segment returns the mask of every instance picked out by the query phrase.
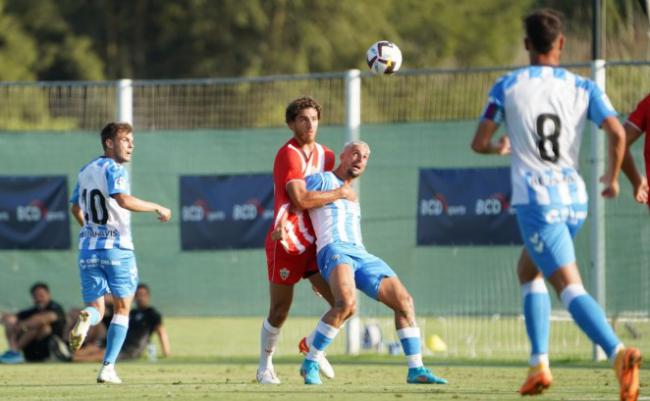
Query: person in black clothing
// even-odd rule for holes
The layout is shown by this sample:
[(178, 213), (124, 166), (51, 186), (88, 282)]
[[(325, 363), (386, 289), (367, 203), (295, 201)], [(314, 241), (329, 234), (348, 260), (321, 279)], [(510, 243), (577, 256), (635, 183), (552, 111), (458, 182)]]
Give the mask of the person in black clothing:
[[(150, 305), (150, 292), (149, 287), (142, 283), (138, 285), (134, 298), (136, 307), (130, 311), (129, 322), (129, 328), (119, 356), (120, 360), (139, 358), (149, 343), (151, 335), (155, 332), (158, 336), (160, 341), (163, 356), (170, 356), (170, 347), (168, 337), (165, 328), (162, 323), (162, 317), (160, 313)], [(75, 353), (72, 359), (77, 362), (94, 361), (99, 361), (102, 359), (105, 347), (105, 342), (101, 343), (101, 338), (96, 341), (89, 342)], [(107, 308), (104, 319), (110, 321), (113, 309)]]
[(120, 359), (131, 359), (140, 357), (150, 341), (151, 334), (155, 332), (158, 336), (160, 341), (163, 356), (170, 356), (170, 351), (169, 340), (165, 329), (162, 323), (162, 317), (160, 313), (150, 305), (150, 292), (149, 288), (146, 284), (140, 283), (137, 288), (134, 300), (137, 307), (131, 310), (129, 319), (130, 323), (126, 338), (120, 354)]
[(1, 322), (5, 329), (9, 349), (0, 356), (0, 363), (20, 363), (25, 361), (44, 361), (52, 356), (64, 360), (69, 358), (67, 348), (61, 339), (65, 325), (66, 317), (64, 310), (61, 305), (51, 299), (49, 287), (45, 283), (37, 282), (29, 289), (35, 306), (15, 314), (6, 314), (2, 316)]

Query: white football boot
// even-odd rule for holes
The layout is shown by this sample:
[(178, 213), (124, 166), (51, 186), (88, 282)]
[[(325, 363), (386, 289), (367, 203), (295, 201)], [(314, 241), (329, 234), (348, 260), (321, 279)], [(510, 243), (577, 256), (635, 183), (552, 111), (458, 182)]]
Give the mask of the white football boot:
[(262, 371), (258, 369), (256, 375), (257, 382), (260, 384), (280, 384), (281, 382), (274, 371), (273, 367), (267, 369)]
[(115, 370), (115, 364), (108, 364), (102, 366), (97, 377), (97, 382), (102, 383), (121, 384), (122, 381), (117, 374)]
[(89, 329), (91, 325), (90, 318), (90, 314), (86, 311), (82, 310), (79, 314), (76, 322), (69, 335), (69, 346), (72, 352), (74, 352), (80, 349), (85, 339)]

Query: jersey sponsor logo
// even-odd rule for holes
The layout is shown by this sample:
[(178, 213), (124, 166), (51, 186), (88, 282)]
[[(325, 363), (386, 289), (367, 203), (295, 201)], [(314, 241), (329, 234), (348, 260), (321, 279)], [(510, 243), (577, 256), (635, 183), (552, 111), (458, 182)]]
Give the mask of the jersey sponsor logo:
[(279, 271), (281, 279), (283, 280), (287, 280), (289, 277), (290, 273), (289, 269), (285, 268), (281, 268)]
[(197, 199), (192, 205), (184, 206), (182, 208), (182, 222), (221, 221), (226, 220), (226, 212), (219, 210), (211, 210), (208, 205), (207, 201), (203, 199)]
[(16, 215), (17, 221), (22, 222), (55, 221), (65, 221), (66, 215), (65, 211), (52, 211), (48, 210), (44, 203), (39, 200), (35, 200), (26, 205), (18, 205), (16, 208)]

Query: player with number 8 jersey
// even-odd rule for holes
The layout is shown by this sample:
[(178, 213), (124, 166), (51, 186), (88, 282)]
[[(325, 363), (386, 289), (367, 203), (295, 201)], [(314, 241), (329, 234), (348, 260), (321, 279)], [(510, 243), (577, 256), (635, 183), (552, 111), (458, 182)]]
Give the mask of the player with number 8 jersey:
[(72, 215), (82, 227), (79, 236), (79, 254), (78, 263), (82, 294), (86, 307), (80, 313), (76, 323), (70, 333), (70, 347), (74, 352), (82, 346), (90, 327), (101, 322), (105, 310), (104, 295), (110, 292), (113, 296), (114, 314), (108, 329), (105, 355), (97, 379), (99, 383), (121, 383), (114, 366), (125, 339), (128, 327), (130, 307), (138, 284), (138, 275), (130, 226), (130, 212), (155, 212), (163, 223), (171, 218), (170, 210), (160, 205), (131, 196), (128, 175), (123, 163), (130, 162), (134, 148), (133, 129), (129, 123), (109, 123), (101, 130), (101, 142), (105, 153), (81, 168), (70, 202)]
[[(524, 43), (529, 55), (530, 65), (507, 74), (497, 80), (489, 93), (489, 98), (472, 143), (472, 149), (479, 153), (512, 154), (511, 168), (512, 198), (524, 247), (517, 266), (517, 274), (521, 285), (525, 323), (531, 346), (528, 375), (518, 392), (523, 395), (538, 395), (552, 384), (548, 350), (551, 304), (544, 278), (549, 281), (576, 324), (592, 341), (603, 349), (614, 366), (620, 389), (620, 401), (634, 401), (638, 398), (641, 355), (638, 349), (625, 347), (609, 324), (602, 308), (583, 286), (577, 264), (573, 240), (587, 217), (588, 201), (584, 182), (578, 172), (579, 151), (586, 120), (590, 120), (606, 132), (608, 140), (608, 162), (601, 182), (605, 185), (601, 193), (604, 198), (615, 198), (619, 192), (618, 180), (625, 151), (625, 133), (609, 100), (596, 83), (560, 67), (560, 56), (565, 44), (562, 15), (554, 9), (535, 10), (524, 21), (526, 32)], [(496, 143), (491, 141), (501, 122), (506, 124), (507, 134)], [(636, 185), (630, 174), (626, 171), (629, 179)]]

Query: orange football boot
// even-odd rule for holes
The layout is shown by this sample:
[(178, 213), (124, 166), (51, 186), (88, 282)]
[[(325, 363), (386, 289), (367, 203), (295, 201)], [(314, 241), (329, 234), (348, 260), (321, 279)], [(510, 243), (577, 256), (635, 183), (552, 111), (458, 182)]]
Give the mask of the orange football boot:
[(544, 364), (540, 364), (529, 368), (528, 376), (524, 384), (520, 387), (519, 392), (522, 396), (531, 395), (536, 395), (540, 394), (545, 390), (549, 388), (553, 379), (549, 367)]
[(635, 348), (624, 348), (617, 353), (614, 365), (615, 372), (620, 386), (620, 401), (637, 401), (639, 394), (639, 370), (642, 359), (641, 352)]

